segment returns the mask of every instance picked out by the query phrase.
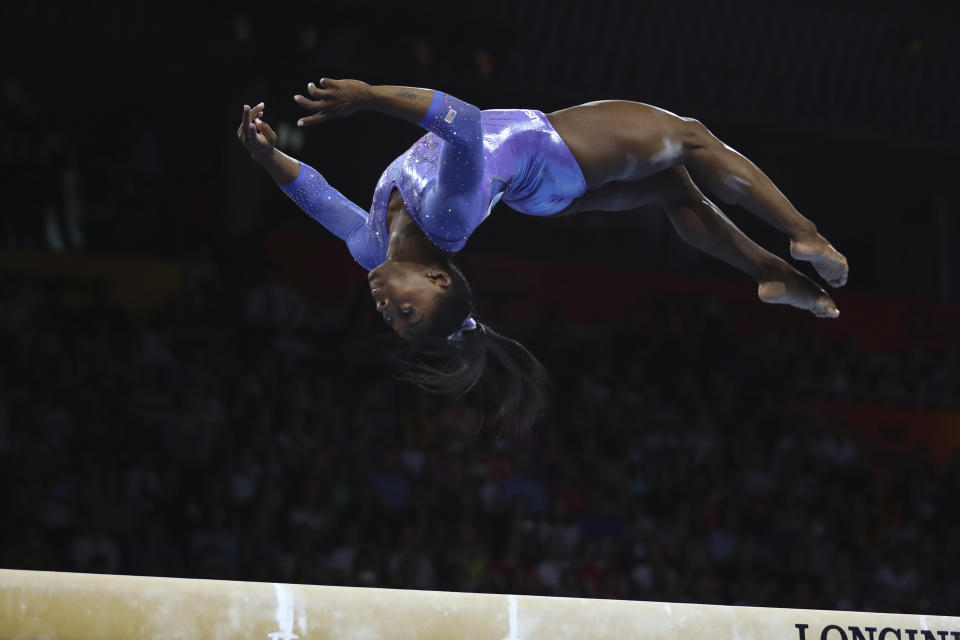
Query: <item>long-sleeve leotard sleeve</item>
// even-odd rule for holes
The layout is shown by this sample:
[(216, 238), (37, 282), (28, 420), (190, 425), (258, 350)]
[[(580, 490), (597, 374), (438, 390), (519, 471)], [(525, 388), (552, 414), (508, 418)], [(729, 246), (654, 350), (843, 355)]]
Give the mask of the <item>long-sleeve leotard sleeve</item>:
[(281, 186), (282, 191), (288, 195), (303, 211), (339, 238), (345, 241), (351, 254), (358, 263), (368, 269), (372, 269), (380, 263), (373, 257), (375, 253), (370, 245), (370, 237), (366, 230), (367, 212), (344, 196), (330, 185), (320, 173), (305, 163), (301, 162), (299, 176), (291, 183)]
[(463, 247), (467, 236), (481, 223), (484, 212), (481, 188), (484, 165), (481, 114), (477, 107), (439, 91), (434, 91), (432, 104), (419, 125), (443, 139), (440, 155), (437, 181), (423, 195), (423, 223), (428, 226), (436, 244), (449, 251), (456, 251)]

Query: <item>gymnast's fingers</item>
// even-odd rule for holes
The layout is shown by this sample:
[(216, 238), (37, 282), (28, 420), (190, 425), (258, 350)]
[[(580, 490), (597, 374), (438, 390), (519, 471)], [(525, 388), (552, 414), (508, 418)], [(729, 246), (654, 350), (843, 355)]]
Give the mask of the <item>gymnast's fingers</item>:
[(311, 97), (315, 98), (319, 100), (332, 98), (331, 93), (328, 89), (322, 89), (317, 86), (313, 82), (307, 84), (307, 90)]
[(297, 123), (300, 127), (316, 124), (331, 119), (331, 115), (324, 112), (319, 112), (319, 113), (299, 119)]
[(307, 109), (317, 111), (323, 108), (323, 105), (321, 101), (311, 100), (299, 94), (294, 95), (294, 100), (301, 106)]
[(277, 135), (273, 130), (268, 123), (258, 118), (255, 121), (256, 126), (260, 129), (260, 131), (270, 144), (273, 145), (277, 139)]
[(246, 141), (246, 133), (250, 120), (250, 107), (244, 104), (243, 108), (241, 122), (236, 134), (240, 140), (245, 143)]

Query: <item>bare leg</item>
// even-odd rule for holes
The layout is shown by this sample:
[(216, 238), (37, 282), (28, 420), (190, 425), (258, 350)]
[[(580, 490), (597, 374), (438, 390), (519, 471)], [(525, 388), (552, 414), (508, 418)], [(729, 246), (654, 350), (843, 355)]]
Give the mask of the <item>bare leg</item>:
[(846, 283), (848, 272), (847, 260), (818, 232), (814, 223), (802, 216), (776, 186), (754, 163), (712, 135), (706, 127), (696, 120), (686, 120), (683, 163), (726, 203), (742, 206), (787, 235), (791, 239), (790, 252), (795, 259), (809, 261), (830, 286), (839, 287)]
[(630, 210), (646, 204), (656, 203), (662, 205), (681, 238), (690, 245), (750, 275), (758, 282), (758, 295), (763, 302), (788, 304), (811, 312), (818, 317), (836, 317), (840, 314), (833, 301), (821, 288), (781, 259), (762, 248), (740, 231), (695, 185), (684, 168), (676, 167), (641, 180), (630, 182), (613, 182), (587, 193), (558, 215), (567, 215), (581, 211), (598, 210)]
[(726, 203), (741, 205), (791, 238), (791, 253), (794, 258), (811, 262), (817, 271), (833, 286), (845, 285), (848, 271), (846, 259), (819, 234), (815, 225), (800, 214), (765, 174), (750, 161), (716, 138), (700, 123), (645, 104), (623, 101), (605, 101), (578, 106), (550, 114), (550, 120), (568, 145), (584, 171), (589, 187), (595, 188), (612, 181), (639, 179), (680, 164), (687, 167)]

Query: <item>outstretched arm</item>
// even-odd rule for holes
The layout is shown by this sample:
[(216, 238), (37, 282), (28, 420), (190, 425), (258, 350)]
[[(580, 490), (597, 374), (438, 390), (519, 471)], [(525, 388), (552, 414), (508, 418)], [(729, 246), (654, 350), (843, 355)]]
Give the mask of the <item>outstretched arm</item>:
[(339, 80), (324, 78), (318, 84), (308, 83), (307, 88), (309, 98), (297, 93), (294, 98), (302, 107), (316, 113), (298, 120), (298, 126), (307, 126), (335, 118), (349, 116), (359, 110), (371, 110), (414, 123), (419, 124), (429, 110), (435, 91), (428, 89), (399, 86), (372, 86), (358, 80), (345, 79)]
[(301, 106), (316, 113), (298, 120), (300, 127), (347, 116), (359, 110), (372, 110), (415, 123), (444, 140), (440, 153), (437, 181), (424, 196), (424, 225), (430, 225), (433, 237), (447, 240), (444, 250), (453, 251), (461, 249), (466, 237), (481, 222), (484, 212), (480, 189), (483, 172), (483, 141), (480, 111), (475, 106), (439, 91), (401, 86), (371, 86), (358, 80), (336, 80), (324, 78), (318, 85), (308, 84), (309, 99), (299, 94), (294, 98)]
[(316, 112), (297, 121), (299, 126), (306, 126), (336, 118), (349, 116), (359, 110), (375, 111), (414, 123), (432, 132), (458, 148), (461, 153), (468, 147), (478, 147), (482, 150), (482, 134), (480, 112), (475, 106), (439, 91), (428, 89), (398, 86), (371, 86), (362, 81), (345, 79), (341, 80), (322, 78), (318, 86), (311, 82), (307, 85), (311, 99), (297, 93), (294, 98), (303, 108)]
[(280, 188), (308, 215), (348, 244), (351, 253), (363, 266), (370, 268), (364, 258), (366, 251), (364, 227), (367, 217), (366, 212), (331, 186), (322, 175), (311, 167), (276, 149), (276, 136), (271, 127), (261, 118), (265, 105), (261, 103), (252, 108), (244, 106), (242, 122), (237, 132), (237, 136), (253, 157), (271, 176)]

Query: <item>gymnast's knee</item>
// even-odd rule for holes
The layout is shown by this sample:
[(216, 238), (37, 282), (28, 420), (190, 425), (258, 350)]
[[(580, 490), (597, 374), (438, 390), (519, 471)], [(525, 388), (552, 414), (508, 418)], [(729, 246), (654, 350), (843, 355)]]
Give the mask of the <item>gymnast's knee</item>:
[(696, 119), (692, 118), (681, 118), (679, 136), (685, 150), (693, 150), (707, 148), (717, 145), (723, 146), (722, 144), (703, 123)]

